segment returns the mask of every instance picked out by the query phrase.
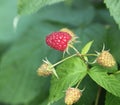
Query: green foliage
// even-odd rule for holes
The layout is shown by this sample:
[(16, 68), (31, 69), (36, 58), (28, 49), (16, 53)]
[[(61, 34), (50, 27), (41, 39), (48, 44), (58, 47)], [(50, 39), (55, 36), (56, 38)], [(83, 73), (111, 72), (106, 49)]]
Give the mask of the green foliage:
[(120, 17), (119, 19), (120, 15), (120, 1), (118, 0), (113, 0), (115, 1), (111, 0), (104, 0), (105, 4), (106, 4), (107, 8), (109, 8), (111, 14), (114, 18), (116, 22), (119, 26), (120, 28)]
[[(97, 94), (96, 95), (98, 88), (98, 87), (92, 79), (88, 76), (86, 76), (83, 80), (80, 85), (80, 89), (81, 89), (85, 88), (84, 93), (83, 91), (82, 96), (78, 102), (77, 105), (83, 105), (81, 104), (88, 105), (92, 105), (93, 104)], [(92, 93), (91, 94), (91, 92), (92, 92)]]
[(92, 24), (88, 26), (83, 29), (82, 30), (80, 33), (80, 40), (82, 41), (81, 44), (80, 49), (82, 49), (85, 45), (87, 43), (92, 40), (94, 40), (94, 42), (91, 47), (90, 52), (92, 52), (96, 50), (97, 51), (101, 51), (103, 44), (104, 42), (106, 44), (107, 43), (106, 38), (107, 31), (104, 25), (96, 23), (94, 24)]
[[(119, 40), (120, 30), (117, 30), (119, 29), (113, 26), (110, 26), (112, 27), (108, 28), (107, 36), (106, 41), (107, 39), (107, 45), (110, 50), (115, 58), (116, 60), (116, 61), (120, 63), (120, 59), (119, 55), (120, 51), (120, 46), (119, 48), (120, 45)], [(117, 48), (117, 52), (116, 50)]]
[[(58, 4), (54, 5), (51, 7), (42, 8), (44, 9), (39, 11), (40, 15), (40, 19), (41, 18), (49, 22), (55, 22), (57, 24), (69, 25), (69, 27), (72, 26), (84, 26), (89, 24), (93, 19), (95, 14), (94, 13), (94, 8), (90, 5), (89, 5), (85, 8), (86, 7), (82, 8), (78, 8), (72, 9), (72, 7), (65, 7), (68, 5), (60, 4)], [(89, 12), (91, 13), (87, 18), (87, 16)], [(74, 17), (71, 16), (73, 15)]]
[[(48, 103), (52, 103), (52, 105), (65, 105), (64, 100), (65, 92), (68, 87), (75, 87), (80, 80), (79, 90), (85, 88), (79, 101), (74, 105), (91, 105), (95, 102), (98, 89), (98, 85), (99, 86), (103, 87), (107, 92), (105, 101), (105, 105), (112, 105), (114, 104), (119, 105), (120, 101), (120, 83), (119, 85), (120, 77), (119, 71), (120, 59), (120, 47), (119, 38), (120, 32), (115, 23), (114, 18), (117, 23), (120, 27), (120, 21), (119, 17), (120, 13), (120, 4), (119, 0), (106, 0), (104, 1), (108, 8), (107, 10), (101, 1), (96, 4), (95, 0), (78, 0), (18, 0), (18, 6), (15, 0), (0, 0), (0, 18), (1, 22), (0, 27), (0, 103), (7, 105), (9, 104), (14, 105), (47, 105)], [(82, 54), (93, 54), (97, 51), (101, 52), (104, 42), (106, 50), (110, 49), (110, 53), (114, 56), (117, 62), (116, 68), (110, 68), (110, 69), (99, 66), (88, 64), (82, 60), (79, 56), (74, 57), (67, 60), (55, 67), (57, 73), (59, 77), (57, 80), (54, 76), (50, 77), (39, 77), (36, 72), (42, 63), (42, 61), (46, 56), (50, 62), (54, 64), (60, 60), (62, 56), (62, 52), (55, 51), (47, 46), (46, 47), (45, 40), (45, 36), (53, 31), (57, 31), (64, 27), (72, 29), (79, 38), (76, 40), (80, 40), (80, 43), (74, 44), (76, 48), (80, 50)], [(27, 16), (21, 17), (16, 30), (12, 28), (14, 17), (17, 15), (21, 16), (29, 14), (33, 14)], [(92, 61), (96, 59), (96, 57), (90, 56), (87, 61)], [(70, 54), (76, 53), (75, 52), (70, 49)], [(65, 54), (65, 57), (70, 55)], [(113, 18), (109, 15), (112, 14)], [(85, 59), (88, 56), (84, 56)], [(108, 13), (110, 9), (110, 14)], [(94, 43), (91, 41), (94, 40)]]
[(50, 103), (54, 103), (53, 102), (58, 100), (59, 99), (64, 96), (65, 92), (69, 86), (70, 87), (71, 87), (75, 85), (75, 84), (83, 79), (87, 73), (87, 68), (84, 62), (77, 57), (73, 58), (72, 58), (66, 61), (59, 66), (58, 66), (56, 70), (59, 77), (59, 79), (56, 79), (56, 77), (52, 77), (51, 83), (50, 94)]
[(93, 41), (91, 41), (87, 43), (84, 47), (81, 52), (81, 54), (87, 54), (90, 49), (91, 45), (92, 45)]
[(110, 75), (106, 73), (108, 72), (105, 72), (104, 68), (103, 71), (100, 67), (96, 66), (97, 67), (93, 67), (93, 68), (89, 70), (89, 74), (92, 79), (98, 84), (104, 88), (109, 92), (115, 95), (120, 97), (120, 93), (119, 95), (120, 91), (120, 86), (119, 81), (115, 76), (114, 74), (110, 74)]
[[(82, 55), (83, 53), (83, 55), (88, 53), (88, 52), (90, 49), (93, 42), (94, 41), (91, 41), (87, 43), (83, 48), (81, 52)], [(88, 61), (88, 59), (85, 55), (84, 59), (87, 61)]]
[(6, 1), (2, 0), (0, 2), (0, 8), (1, 6), (0, 13), (0, 22), (1, 20), (0, 29), (0, 43), (6, 44), (11, 42), (12, 40), (16, 38), (18, 34), (15, 34), (13, 29), (12, 24), (13, 19), (16, 14), (16, 8), (15, 10), (16, 6), (16, 1), (14, 0), (11, 1), (7, 0)]
[(117, 97), (107, 92), (106, 97), (105, 105), (114, 105), (112, 104), (119, 105), (120, 103), (120, 97)]
[[(0, 90), (0, 100), (9, 103), (9, 102), (13, 104), (20, 103), (27, 103), (34, 98), (40, 93), (42, 94), (44, 93), (45, 95), (49, 87), (45, 84), (49, 84), (46, 82), (50, 82), (47, 79), (41, 78), (38, 77), (36, 71), (39, 66), (41, 62), (39, 59), (43, 59), (44, 56), (47, 56), (47, 52), (46, 48), (44, 44), (44, 37), (42, 36), (43, 35), (45, 35), (44, 32), (44, 30), (40, 30), (38, 27), (40, 26), (37, 26), (32, 29), (30, 33), (26, 33), (29, 34), (25, 36), (16, 42), (14, 46), (2, 57), (1, 65), (0, 70), (1, 68), (0, 77), (0, 85), (1, 83)], [(35, 29), (38, 34), (38, 32), (43, 34), (40, 36), (34, 35), (35, 33), (32, 33), (33, 30), (35, 32)], [(49, 51), (49, 49), (48, 48), (49, 53), (53, 54), (51, 53), (54, 51)], [(43, 99), (44, 95), (40, 98)], [(57, 56), (53, 58), (56, 59), (57, 57)], [(38, 47), (42, 46), (41, 47), (41, 48)], [(42, 48), (42, 53), (41, 51)], [(40, 82), (41, 81), (43, 82)], [(42, 89), (43, 88), (45, 89)], [(15, 94), (16, 93), (18, 94)]]
[(18, 0), (18, 14), (22, 15), (25, 14), (29, 14), (33, 13), (37, 11), (41, 8), (47, 5), (50, 5), (61, 1), (65, 1), (63, 0)]

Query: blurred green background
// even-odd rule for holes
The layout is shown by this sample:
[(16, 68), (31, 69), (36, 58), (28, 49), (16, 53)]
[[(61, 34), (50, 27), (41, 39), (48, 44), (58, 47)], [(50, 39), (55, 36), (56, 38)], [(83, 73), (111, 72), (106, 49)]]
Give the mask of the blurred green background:
[[(44, 7), (35, 13), (30, 15), (21, 16), (16, 29), (14, 29), (13, 25), (13, 21), (17, 14), (17, 0), (0, 0), (0, 105), (47, 105), (49, 95), (50, 81), (50, 77), (39, 77), (36, 72), (38, 68), (41, 64), (43, 59), (46, 57), (53, 63), (59, 60), (63, 53), (54, 50), (45, 45), (45, 36), (53, 31), (57, 31), (62, 28), (65, 27), (72, 29), (76, 34), (76, 35), (80, 37), (81, 44), (76, 44), (76, 48), (80, 49), (89, 41), (94, 40), (94, 43), (90, 52), (94, 52), (94, 50), (101, 51), (104, 42), (106, 46), (106, 49), (110, 49), (111, 53), (114, 55), (119, 65), (120, 61), (119, 53), (120, 55), (120, 49), (119, 36), (120, 32), (112, 17), (110, 15), (103, 2), (99, 0), (75, 0), (70, 2), (68, 1), (62, 2), (52, 5)], [(94, 86), (90, 85), (86, 88), (86, 92), (83, 97), (76, 105), (93, 105), (96, 94), (97, 87), (92, 87)], [(91, 84), (95, 84), (88, 78), (84, 79), (83, 85), (87, 85), (86, 81), (89, 80)], [(54, 105), (64, 105), (63, 99)], [(91, 95), (91, 91), (94, 91), (92, 98)], [(89, 98), (85, 98), (85, 97), (91, 97)]]

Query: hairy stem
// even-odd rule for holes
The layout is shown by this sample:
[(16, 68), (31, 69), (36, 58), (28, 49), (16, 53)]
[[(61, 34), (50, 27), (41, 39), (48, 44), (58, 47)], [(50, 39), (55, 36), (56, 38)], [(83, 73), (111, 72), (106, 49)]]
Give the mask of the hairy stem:
[(75, 50), (76, 53), (80, 56), (81, 56), (80, 52), (73, 46), (70, 44), (69, 43), (69, 47), (70, 47)]
[(78, 88), (81, 82), (81, 80), (77, 83), (76, 88)]
[(59, 64), (65, 61), (66, 60), (71, 58), (77, 55), (78, 54), (74, 54), (70, 56), (65, 58), (58, 62), (52, 65), (51, 68), (54, 67)]
[(95, 54), (82, 54), (82, 56), (96, 56), (97, 57), (99, 55)]

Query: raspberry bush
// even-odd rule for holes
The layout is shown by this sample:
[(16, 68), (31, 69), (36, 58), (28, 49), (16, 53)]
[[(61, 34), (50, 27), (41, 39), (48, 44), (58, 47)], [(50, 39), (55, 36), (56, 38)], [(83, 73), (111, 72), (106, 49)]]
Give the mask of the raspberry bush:
[(120, 55), (120, 45), (119, 41), (120, 33), (119, 29), (120, 25), (120, 0), (18, 0), (17, 5), (15, 0), (1, 0), (0, 3), (1, 7), (0, 12), (0, 18), (1, 22), (0, 29), (0, 105), (74, 105), (120, 105)]

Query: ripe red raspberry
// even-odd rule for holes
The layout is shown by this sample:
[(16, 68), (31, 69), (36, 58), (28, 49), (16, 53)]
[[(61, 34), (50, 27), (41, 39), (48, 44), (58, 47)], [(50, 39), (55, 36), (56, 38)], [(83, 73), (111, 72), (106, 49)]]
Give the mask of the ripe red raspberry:
[(59, 32), (54, 32), (50, 34), (46, 37), (46, 42), (49, 47), (50, 45), (50, 47), (60, 51), (66, 51), (68, 49), (68, 45), (72, 39), (72, 37), (69, 33), (61, 31), (57, 31)]

